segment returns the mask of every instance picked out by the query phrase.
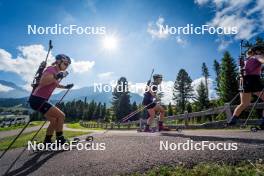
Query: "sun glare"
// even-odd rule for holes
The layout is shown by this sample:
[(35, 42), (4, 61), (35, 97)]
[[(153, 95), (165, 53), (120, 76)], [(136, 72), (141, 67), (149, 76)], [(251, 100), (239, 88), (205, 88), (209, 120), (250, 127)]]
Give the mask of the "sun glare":
[(114, 36), (106, 36), (103, 40), (103, 47), (108, 50), (115, 50), (118, 46), (118, 41), (116, 37)]

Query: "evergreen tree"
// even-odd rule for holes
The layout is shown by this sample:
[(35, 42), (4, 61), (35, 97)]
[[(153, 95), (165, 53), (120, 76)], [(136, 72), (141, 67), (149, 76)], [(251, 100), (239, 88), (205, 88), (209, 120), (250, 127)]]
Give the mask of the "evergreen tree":
[(206, 88), (205, 83), (204, 85), (203, 81), (201, 81), (196, 91), (197, 91), (197, 101), (198, 109), (199, 111), (207, 109), (209, 106), (209, 101)]
[(168, 116), (172, 116), (173, 114), (173, 109), (171, 103), (171, 101), (168, 106), (168, 114), (167, 112)]
[(127, 115), (129, 114), (131, 106), (130, 101), (130, 93), (128, 89), (128, 83), (126, 78), (125, 77), (121, 77), (118, 81), (113, 93), (113, 98), (112, 103), (114, 114), (116, 118), (116, 120), (120, 120), (121, 119)]
[(237, 67), (234, 60), (230, 55), (229, 52), (225, 52), (224, 55), (224, 57), (222, 59), (220, 73), (219, 87), (220, 99), (222, 103), (229, 102), (238, 92), (238, 83), (236, 77), (237, 79), (238, 74)]
[(215, 88), (217, 95), (221, 94), (219, 93), (220, 91), (220, 87), (219, 89), (220, 85), (219, 87), (220, 79), (220, 72), (221, 70), (219, 62), (216, 60), (214, 60), (214, 69), (216, 76), (215, 80), (216, 84)]
[(209, 98), (209, 89), (208, 80), (210, 75), (209, 74), (208, 68), (204, 62), (202, 65), (202, 76), (204, 77), (205, 81), (205, 86), (207, 95)]
[(192, 103), (187, 103), (187, 110), (189, 113), (193, 112), (193, 108), (191, 104)]
[(93, 114), (93, 118), (97, 120), (101, 118), (101, 102), (99, 102), (97, 106), (96, 106)]
[[(132, 103), (131, 110), (131, 112), (133, 112), (137, 110), (138, 108), (138, 107), (135, 101)], [(131, 119), (130, 117), (130, 121), (140, 120), (139, 119), (139, 113), (135, 114)]]
[(87, 119), (90, 120), (94, 120), (94, 116), (93, 116), (96, 109), (96, 103), (93, 99), (89, 105), (89, 108), (87, 114)]
[(101, 116), (104, 120), (107, 112), (106, 103), (103, 103), (102, 109), (101, 112)]
[(173, 100), (175, 101), (178, 108), (180, 112), (180, 113), (184, 113), (185, 109), (186, 109), (186, 105), (193, 96), (193, 88), (191, 84), (192, 84), (192, 80), (188, 74), (184, 69), (181, 69), (178, 74), (176, 80), (174, 84), (173, 95)]
[(111, 116), (110, 109), (107, 109), (106, 112), (106, 116), (105, 114), (104, 121), (106, 122), (110, 122), (111, 120)]

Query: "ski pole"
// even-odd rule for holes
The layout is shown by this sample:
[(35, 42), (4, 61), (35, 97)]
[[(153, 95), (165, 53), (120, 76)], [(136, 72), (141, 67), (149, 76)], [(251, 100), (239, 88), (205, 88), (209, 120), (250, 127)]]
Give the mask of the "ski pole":
[(127, 115), (123, 118), (122, 117), (122, 122), (124, 122), (128, 120), (132, 117), (138, 113), (142, 111), (149, 106), (155, 102), (152, 102), (134, 111)]
[[(16, 159), (14, 160), (6, 171), (4, 175), (5, 175), (11, 170), (14, 165), (22, 155), (25, 151), (27, 148), (27, 146), (24, 147), (24, 148), (20, 153)], [(31, 139), (30, 141), (33, 141), (38, 134), (44, 126), (47, 120), (45, 120), (41, 126)], [(55, 106), (56, 106), (61, 103), (63, 99), (68, 93), (70, 89), (68, 89), (62, 97), (56, 104)]]
[(253, 112), (253, 111), (255, 108), (260, 98), (263, 94), (264, 92), (264, 88), (263, 88), (260, 95), (259, 95), (257, 99), (253, 105), (249, 114), (246, 120), (242, 126), (241, 125), (242, 128), (246, 127), (247, 122), (251, 116)]
[[(41, 75), (40, 71), (41, 72), (43, 72), (43, 71), (46, 66), (47, 61), (49, 54), (53, 47), (52, 42), (53, 41), (49, 40), (49, 47), (44, 63), (46, 64), (41, 64), (38, 69), (34, 77), (34, 80), (32, 84), (33, 88), (31, 93), (33, 93), (34, 89), (36, 88), (36, 84), (35, 81), (38, 81), (40, 79)], [(32, 120), (33, 119), (30, 119), (20, 132), (18, 134), (9, 145), (1, 155), (0, 158), (1, 159), (5, 154), (12, 146), (19, 137), (25, 130), (29, 125)]]
[(19, 133), (13, 140), (9, 145), (4, 151), (1, 155), (0, 158), (0, 160), (11, 147), (19, 137), (24, 131), (28, 126), (30, 124), (31, 120), (31, 118)]

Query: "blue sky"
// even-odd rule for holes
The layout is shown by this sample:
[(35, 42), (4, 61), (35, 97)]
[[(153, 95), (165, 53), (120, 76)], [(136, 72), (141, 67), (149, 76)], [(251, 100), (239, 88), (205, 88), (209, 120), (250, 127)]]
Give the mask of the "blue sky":
[[(106, 82), (125, 76), (134, 83), (146, 82), (153, 67), (156, 72), (163, 74), (166, 81), (174, 81), (180, 68), (185, 68), (193, 80), (201, 78), (201, 62), (207, 63), (212, 79), (214, 79), (213, 64), (214, 59), (220, 60), (225, 50), (230, 51), (233, 57), (237, 58), (239, 54), (239, 45), (240, 39), (247, 39), (252, 40), (257, 36), (262, 36), (264, 17), (264, 4), (261, 0), (257, 1), (244, 0), (240, 1), (230, 0), (188, 0), (184, 1), (162, 0), (74, 0), (41, 1), (29, 0), (25, 1), (11, 0), (0, 0), (0, 36), (1, 40), (0, 49), (0, 79), (11, 81), (26, 88), (29, 83), (30, 77), (44, 58), (49, 38), (53, 41), (54, 47), (52, 51), (53, 56), (59, 53), (64, 53), (73, 58), (76, 64), (66, 82), (72, 82), (79, 87), (87, 86), (99, 81)], [(27, 35), (27, 28), (29, 24), (43, 26), (54, 26), (54, 24), (86, 26), (106, 26), (106, 35), (114, 35), (117, 40), (117, 48), (111, 51), (104, 49), (102, 43), (104, 36), (100, 35)], [(185, 26), (190, 23), (199, 26), (206, 24), (210, 24), (214, 26), (237, 26), (239, 30), (237, 35), (178, 35), (168, 35), (162, 38), (149, 32), (156, 29), (159, 22), (172, 26)], [(78, 66), (83, 66), (87, 65), (83, 72), (78, 71)], [(23, 59), (34, 62), (27, 66)], [(30, 47), (41, 44), (44, 48), (38, 47)], [(8, 54), (12, 55), (9, 59), (5, 58)], [(19, 62), (14, 65), (16, 58)], [(36, 53), (39, 49), (42, 54)], [(33, 52), (32, 57), (28, 56)]]

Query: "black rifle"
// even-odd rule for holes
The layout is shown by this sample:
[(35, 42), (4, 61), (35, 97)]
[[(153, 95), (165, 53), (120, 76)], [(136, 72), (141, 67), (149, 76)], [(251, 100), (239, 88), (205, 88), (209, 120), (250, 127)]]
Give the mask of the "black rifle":
[(53, 41), (49, 40), (49, 46), (48, 53), (47, 53), (45, 61), (41, 62), (37, 71), (35, 74), (33, 81), (31, 85), (33, 89), (32, 88), (32, 93), (33, 93), (37, 86), (38, 86), (43, 72), (46, 67), (47, 63), (47, 60), (50, 52), (53, 47), (52, 42)]
[(245, 53), (243, 53), (244, 42), (245, 41), (241, 40), (240, 45), (240, 49), (239, 64), (239, 91), (242, 91), (243, 93), (244, 89), (243, 83), (244, 79), (244, 75), (245, 69), (244, 70), (245, 62), (244, 64), (245, 60)]

